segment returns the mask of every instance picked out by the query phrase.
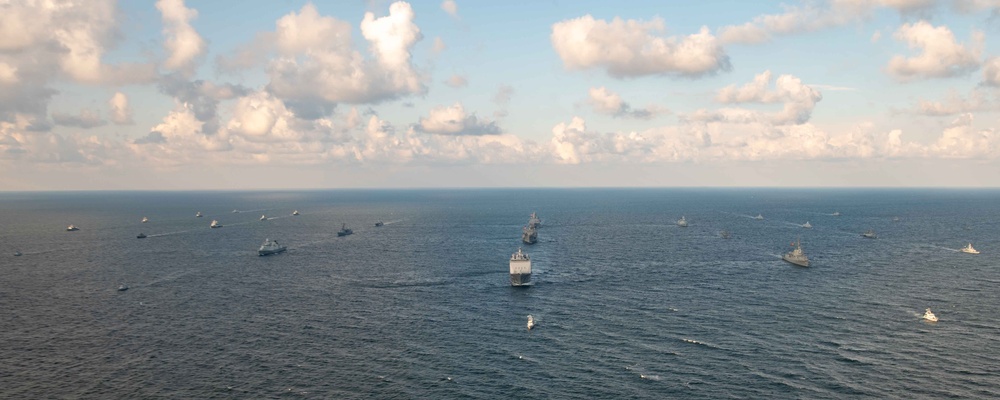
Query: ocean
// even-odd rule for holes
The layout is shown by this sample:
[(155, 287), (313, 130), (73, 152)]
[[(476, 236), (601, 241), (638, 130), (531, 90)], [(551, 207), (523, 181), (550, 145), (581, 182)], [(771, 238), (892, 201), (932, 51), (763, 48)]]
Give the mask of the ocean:
[[(705, 398), (1000, 398), (1000, 336), (999, 190), (833, 189), (471, 189), (467, 190), (349, 190), (281, 192), (122, 192), (0, 193), (0, 398), (434, 398)], [(533, 260), (532, 287), (511, 288), (507, 274), (509, 256), (522, 246)], [(537, 245), (521, 245), (520, 232), (532, 211), (543, 219)], [(809, 268), (796, 267), (779, 259), (797, 239), (812, 262)], [(255, 251), (267, 237), (289, 246), (284, 254), (258, 258)], [(941, 320), (930, 324), (919, 317), (929, 307)], [(970, 242), (982, 255), (957, 252)], [(343, 223), (355, 234), (336, 237)], [(538, 326), (526, 330), (527, 315), (533, 315)], [(869, 228), (879, 235), (875, 240), (860, 237)], [(691, 225), (685, 229), (674, 224), (683, 215)], [(209, 229), (214, 218), (225, 227)]]

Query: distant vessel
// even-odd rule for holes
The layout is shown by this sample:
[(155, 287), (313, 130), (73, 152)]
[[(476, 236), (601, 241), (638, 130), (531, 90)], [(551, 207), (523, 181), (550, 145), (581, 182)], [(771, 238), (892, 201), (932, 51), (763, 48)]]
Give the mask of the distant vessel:
[(267, 219), (268, 218), (264, 215), (261, 215), (260, 219), (259, 220), (263, 221)]
[(533, 227), (534, 228), (540, 228), (541, 224), (541, 221), (537, 216), (535, 212), (532, 212), (529, 218), (528, 225)]
[(15, 256), (21, 256), (23, 255), (20, 251), (14, 250), (16, 251), (12, 254)]
[(66, 229), (66, 231), (77, 231), (80, 229), (74, 225), (70, 224)]
[(141, 233), (137, 235), (137, 239), (140, 239), (147, 238), (147, 235), (143, 234), (145, 233)]
[(782, 259), (792, 264), (804, 267), (809, 267), (809, 261), (807, 257), (802, 250), (800, 245), (800, 241), (797, 240), (793, 245), (795, 247), (792, 251), (787, 253), (782, 256)]
[(523, 227), (522, 233), (522, 242), (526, 244), (535, 244), (537, 241), (537, 229), (530, 226)]
[(680, 227), (688, 227), (688, 223), (683, 215), (677, 222), (677, 225)]
[(758, 220), (762, 220), (765, 218), (760, 214), (757, 215), (757, 216), (752, 219)]
[(129, 288), (126, 284), (122, 283), (117, 289), (119, 291), (125, 291), (129, 289)]
[(930, 322), (936, 322), (939, 320), (933, 312), (928, 307), (922, 317), (922, 319), (923, 319)]
[(234, 213), (239, 213), (240, 211), (236, 209), (235, 209), (231, 212)]
[(980, 252), (973, 248), (970, 242), (967, 246), (961, 249), (961, 252), (965, 253), (974, 254), (980, 254)]
[(804, 228), (812, 228), (812, 226), (809, 222), (808, 220), (806, 223), (801, 226)]
[(862, 237), (872, 239), (878, 238), (874, 230), (870, 229), (868, 230), (862, 234)]
[(726, 230), (723, 230), (719, 232), (719, 236), (724, 239), (728, 239), (731, 238), (731, 234), (730, 232)]
[(348, 228), (346, 228), (346, 223), (344, 223), (341, 230), (337, 232), (337, 236), (340, 237), (349, 235), (353, 234), (353, 230)]
[(510, 281), (512, 286), (522, 286), (527, 284), (530, 282), (531, 274), (531, 262), (530, 258), (527, 254), (523, 253), (520, 247), (516, 253), (512, 254), (509, 265)]
[(838, 212), (836, 211), (832, 214), (830, 215), (834, 216), (838, 216), (842, 215)]
[(380, 220), (376, 222), (374, 226), (376, 227), (380, 227), (384, 225), (383, 221)]
[(528, 315), (527, 318), (527, 329), (530, 330), (535, 326), (535, 323), (533, 319), (532, 315)]
[(200, 211), (196, 213), (196, 217), (199, 218), (203, 217), (202, 213)]
[(141, 221), (142, 223), (146, 223), (150, 220), (146, 217), (143, 217)]
[(213, 220), (211, 223), (210, 227), (213, 228), (220, 228), (224, 226), (217, 221), (218, 220)]
[(260, 247), (258, 251), (258, 256), (264, 256), (273, 254), (277, 254), (285, 251), (286, 247), (281, 245), (276, 241), (269, 239), (265, 239), (264, 243)]
[(294, 210), (292, 214), (292, 215), (296, 216), (300, 215), (299, 211), (298, 210)]
[(897, 217), (893, 217), (892, 221), (896, 222), (900, 221), (900, 219), (897, 215)]

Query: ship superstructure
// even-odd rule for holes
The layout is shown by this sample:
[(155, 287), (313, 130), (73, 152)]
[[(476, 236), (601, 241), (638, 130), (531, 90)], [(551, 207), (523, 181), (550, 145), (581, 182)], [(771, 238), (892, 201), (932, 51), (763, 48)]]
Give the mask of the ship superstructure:
[(510, 259), (509, 271), (510, 275), (510, 281), (512, 286), (522, 286), (528, 284), (531, 278), (531, 262), (530, 257), (519, 248), (517, 252), (513, 254)]

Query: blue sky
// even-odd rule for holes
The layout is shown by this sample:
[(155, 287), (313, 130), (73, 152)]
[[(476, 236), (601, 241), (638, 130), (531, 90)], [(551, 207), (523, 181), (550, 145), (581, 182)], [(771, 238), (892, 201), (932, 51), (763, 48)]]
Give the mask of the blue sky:
[[(0, 33), (19, 32), (0, 42), (0, 123), (0, 190), (549, 186), (997, 186), (996, 167), (1000, 149), (1000, 83), (999, 2), (991, 0), (856, 0), (760, 2), (516, 2), (260, 1), (59, 2), (58, 7), (27, 0), (0, 5)], [(21, 29), (18, 20), (38, 21)], [(341, 28), (351, 40), (334, 37)]]

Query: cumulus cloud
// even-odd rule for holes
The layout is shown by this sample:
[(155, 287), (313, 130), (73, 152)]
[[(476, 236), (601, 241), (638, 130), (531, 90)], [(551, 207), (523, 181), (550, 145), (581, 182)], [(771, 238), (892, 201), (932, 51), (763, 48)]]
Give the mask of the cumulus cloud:
[[(786, 6), (784, 13), (759, 15), (745, 24), (724, 26), (718, 30), (719, 40), (725, 44), (757, 44), (769, 42), (776, 36), (780, 36), (811, 32), (845, 25), (869, 19), (878, 7), (892, 8), (902, 14), (912, 14), (924, 12), (936, 6), (935, 0), (828, 0), (826, 1), (807, 2), (796, 6)], [(873, 35), (873, 42), (877, 40)]]
[(973, 125), (973, 115), (968, 113), (959, 116), (944, 130), (938, 140), (929, 146), (928, 151), (934, 156), (944, 158), (995, 158), (998, 154), (997, 134), (994, 129), (976, 129)]
[(0, 121), (0, 161), (9, 160), (16, 160), (21, 162), (58, 164), (62, 163), (111, 166), (117, 164), (117, 160), (123, 158), (122, 146), (118, 143), (104, 139), (95, 135), (88, 136), (77, 133), (62, 135), (51, 132), (41, 132), (31, 129), (35, 122), (25, 116), (19, 116), (10, 121)]
[(444, 0), (441, 4), (441, 9), (453, 17), (458, 18), (458, 6), (454, 0)]
[(432, 52), (435, 56), (441, 53), (448, 48), (447, 47), (447, 46), (441, 37), (435, 37), (432, 48)]
[(77, 115), (65, 113), (53, 112), (52, 115), (53, 122), (57, 125), (87, 129), (105, 125), (108, 123), (104, 120), (103, 120), (98, 112), (88, 109), (84, 109)]
[(494, 118), (500, 119), (509, 115), (508, 108), (511, 99), (514, 93), (513, 87), (502, 83), (498, 88), (492, 99), (493, 103), (497, 106), (497, 109), (494, 113)]
[(183, 71), (188, 74), (192, 74), (196, 63), (206, 52), (207, 46), (204, 40), (191, 25), (190, 21), (197, 18), (198, 11), (185, 7), (184, 0), (158, 0), (155, 6), (161, 13), (163, 23), (164, 45), (169, 54), (163, 65), (167, 69), (177, 71)]
[(117, 125), (130, 125), (134, 124), (133, 115), (133, 111), (129, 103), (128, 97), (123, 92), (115, 92), (113, 96), (109, 99), (108, 103), (110, 110), (110, 120)]
[(589, 15), (559, 22), (552, 26), (551, 41), (567, 69), (603, 68), (611, 77), (624, 78), (662, 74), (694, 77), (731, 69), (729, 59), (719, 41), (704, 27), (697, 33), (681, 37), (661, 37), (654, 34), (665, 30), (663, 19), (656, 18), (650, 21), (614, 19), (610, 21), (596, 19)]
[(502, 131), (495, 121), (491, 121), (478, 118), (475, 114), (467, 114), (461, 103), (457, 103), (452, 106), (439, 106), (432, 109), (427, 117), (421, 117), (416, 127), (419, 131), (429, 133), (447, 135), (496, 135), (502, 133)]
[(791, 75), (781, 75), (775, 80), (769, 70), (755, 76), (751, 82), (739, 87), (732, 85), (725, 87), (718, 92), (715, 99), (718, 103), (729, 104), (756, 103), (763, 104), (783, 103), (781, 112), (768, 113), (740, 108), (725, 108), (717, 110), (700, 110), (681, 116), (684, 121), (721, 122), (743, 124), (759, 122), (778, 125), (801, 124), (805, 123), (810, 119), (812, 111), (823, 95), (817, 90), (802, 83), (800, 79)]
[(642, 119), (650, 119), (664, 113), (668, 112), (668, 110), (654, 105), (643, 108), (636, 109), (622, 99), (620, 95), (611, 91), (604, 87), (589, 89), (587, 102), (595, 112), (616, 117), (624, 117)]
[(990, 95), (988, 91), (980, 89), (973, 89), (968, 96), (963, 96), (953, 91), (942, 101), (919, 100), (917, 105), (912, 111), (917, 114), (929, 116), (944, 116), (962, 114), (981, 111), (990, 111), (1000, 109), (1000, 105), (995, 97)]
[(445, 81), (446, 84), (451, 87), (456, 88), (464, 87), (468, 85), (468, 82), (466, 78), (458, 74), (454, 74)]
[(271, 61), (267, 69), (270, 80), (267, 88), (281, 98), (302, 101), (336, 103), (374, 103), (413, 94), (426, 93), (425, 78), (410, 64), (413, 45), (423, 37), (414, 21), (415, 15), (409, 3), (397, 2), (390, 6), (389, 15), (376, 18), (372, 12), (367, 12), (359, 26), (372, 57), (367, 58), (352, 47), (350, 24), (331, 17), (321, 16), (314, 4), (308, 3), (297, 13), (293, 12), (278, 20), (271, 41), (262, 41), (265, 45), (272, 46), (279, 56)]
[(952, 32), (947, 26), (940, 26), (936, 27), (925, 21), (919, 21), (912, 24), (904, 24), (895, 32), (894, 37), (898, 40), (905, 42), (912, 49), (918, 49), (920, 54), (910, 57), (905, 57), (901, 55), (893, 56), (886, 68), (886, 72), (900, 81), (910, 81), (918, 79), (938, 78), (965, 75), (979, 68), (984, 39), (984, 33), (974, 30), (970, 45), (959, 44)]
[(983, 84), (989, 86), (1000, 86), (1000, 57), (993, 57), (986, 61), (983, 68)]
[(241, 85), (227, 84), (218, 84), (202, 80), (190, 81), (179, 74), (170, 74), (162, 77), (158, 85), (160, 92), (175, 98), (176, 101), (182, 104), (191, 111), (196, 119), (204, 123), (203, 127), (207, 133), (215, 133), (218, 129), (219, 123), (217, 117), (218, 106), (221, 101), (232, 99), (249, 93), (249, 89)]

